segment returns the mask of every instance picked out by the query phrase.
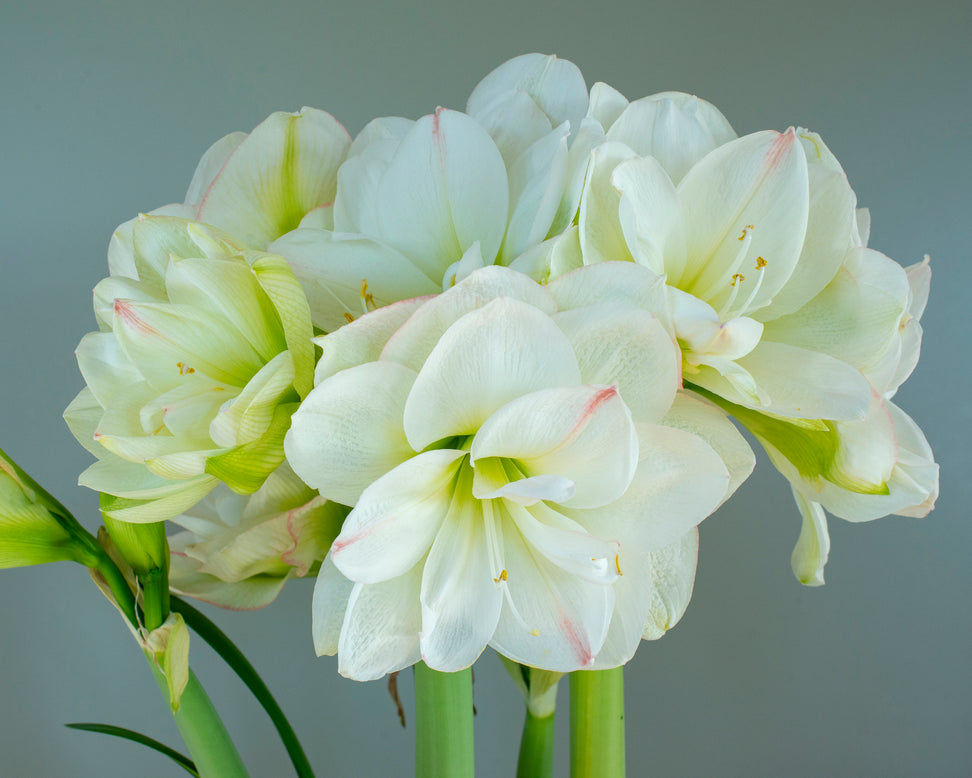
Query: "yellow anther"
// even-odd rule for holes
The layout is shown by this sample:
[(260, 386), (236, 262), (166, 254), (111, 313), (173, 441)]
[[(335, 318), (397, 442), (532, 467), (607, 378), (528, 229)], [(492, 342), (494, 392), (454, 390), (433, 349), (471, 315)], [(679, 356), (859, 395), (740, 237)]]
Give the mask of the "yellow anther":
[(747, 232), (751, 231), (755, 229), (754, 225), (750, 224), (744, 227), (742, 232), (737, 240), (742, 241), (745, 239)]
[(508, 571), (504, 568), (500, 573), (498, 578), (493, 579), (495, 583), (504, 582), (508, 581)]
[(362, 308), (365, 313), (376, 309), (377, 307), (372, 294), (368, 290), (368, 284), (366, 279), (362, 279), (360, 289), (360, 298), (362, 301)]
[(177, 363), (177, 367), (179, 370), (180, 375), (184, 376), (195, 372), (195, 369), (191, 367), (180, 361)]
[(344, 317), (348, 323), (352, 323), (355, 320), (353, 315), (349, 312), (345, 312)]
[(623, 573), (620, 567), (620, 562), (619, 560), (620, 554), (616, 554), (615, 561), (616, 567), (616, 571), (619, 576), (623, 575)]
[(732, 274), (730, 285), (734, 287), (739, 283), (745, 280), (745, 276), (738, 273)]
[(449, 286), (451, 287), (455, 286), (457, 279), (457, 274), (453, 274), (450, 280)]
[(768, 263), (763, 256), (757, 256), (755, 268), (758, 270), (764, 268)]
[(540, 635), (539, 630), (540, 629), (536, 628), (529, 632), (530, 635), (536, 637)]

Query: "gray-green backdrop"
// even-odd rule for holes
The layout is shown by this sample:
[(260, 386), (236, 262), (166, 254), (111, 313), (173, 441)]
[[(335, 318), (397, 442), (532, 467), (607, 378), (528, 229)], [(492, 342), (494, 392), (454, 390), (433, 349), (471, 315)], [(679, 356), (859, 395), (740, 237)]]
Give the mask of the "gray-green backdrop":
[[(969, 501), (970, 393), (970, 90), (970, 2), (808, 2), (592, 0), (444, 2), (397, 6), (358, 2), (6, 2), (0, 16), (0, 444), (94, 528), (97, 498), (73, 484), (90, 457), (73, 441), (59, 415), (82, 384), (71, 351), (93, 324), (90, 289), (106, 273), (105, 248), (113, 227), (137, 213), (182, 198), (197, 159), (212, 141), (233, 130), (249, 130), (272, 111), (310, 105), (331, 111), (354, 133), (377, 114), (416, 117), (443, 105), (460, 109), (477, 79), (510, 56), (529, 51), (552, 52), (577, 62), (589, 82), (606, 81), (632, 98), (663, 90), (693, 91), (718, 105), (740, 133), (799, 124), (819, 131), (843, 163), (861, 203), (872, 208), (871, 245), (907, 265), (930, 252), (934, 270), (922, 361), (897, 398), (923, 427), (943, 467), (940, 507), (926, 520), (891, 518), (861, 526), (832, 521), (833, 548), (824, 589), (803, 589), (792, 578), (787, 561), (800, 524), (785, 483), (761, 458), (757, 473), (726, 508), (705, 522), (695, 598), (682, 624), (659, 642), (644, 645), (627, 670), (628, 773), (633, 776), (962, 776), (972, 774), (972, 640)], [(65, 721), (102, 721), (132, 726), (182, 747), (170, 717), (126, 628), (77, 566), (62, 565), (0, 572), (0, 776), (176, 776), (165, 760), (128, 743), (63, 729)], [(248, 614), (208, 611), (245, 649), (289, 712), (321, 776), (407, 776), (413, 759), (412, 733), (401, 729), (383, 683), (358, 684), (338, 677), (334, 658), (314, 659), (310, 638), (310, 582), (299, 581), (264, 611)], [(291, 775), (268, 721), (234, 677), (197, 641), (193, 661), (256, 777)], [(497, 658), (487, 652), (476, 665), (477, 761), (480, 776), (512, 776), (522, 707)], [(566, 774), (566, 692), (563, 688), (557, 773)], [(400, 683), (407, 707), (412, 701), (408, 673)]]

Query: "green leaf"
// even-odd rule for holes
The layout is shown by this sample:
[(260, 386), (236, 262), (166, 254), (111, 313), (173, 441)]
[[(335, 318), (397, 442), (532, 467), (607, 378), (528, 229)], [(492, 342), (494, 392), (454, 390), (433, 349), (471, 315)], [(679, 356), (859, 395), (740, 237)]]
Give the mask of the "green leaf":
[(214, 650), (238, 676), (253, 694), (267, 713), (278, 732), (295, 768), (299, 778), (314, 778), (313, 770), (293, 729), (279, 705), (266, 685), (250, 662), (224, 632), (207, 617), (184, 600), (174, 596), (170, 599), (172, 611), (181, 615), (186, 624)]
[(124, 728), (106, 724), (88, 723), (72, 723), (64, 725), (68, 728), (110, 735), (131, 741), (145, 746), (169, 758), (185, 770), (189, 774), (198, 778), (199, 774), (193, 762), (187, 757), (167, 746), (143, 734)]

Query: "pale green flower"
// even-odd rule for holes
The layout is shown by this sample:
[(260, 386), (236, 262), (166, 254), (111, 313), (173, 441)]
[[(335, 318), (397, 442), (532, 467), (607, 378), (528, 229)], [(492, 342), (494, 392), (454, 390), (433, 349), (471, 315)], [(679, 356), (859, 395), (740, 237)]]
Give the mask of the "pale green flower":
[(130, 241), (115, 235), (113, 274), (95, 288), (95, 310), (102, 331), (84, 336), (76, 352), (87, 385), (64, 413), (76, 438), (100, 459), (80, 476), (80, 483), (107, 495), (101, 506), (106, 516), (125, 521), (150, 522), (170, 518), (193, 505), (221, 481), (240, 493), (253, 493), (283, 460), (282, 441), (293, 411), (311, 386), (314, 357), (307, 300), (283, 258), (247, 250), (229, 235), (207, 225), (171, 216), (144, 216), (132, 226)]

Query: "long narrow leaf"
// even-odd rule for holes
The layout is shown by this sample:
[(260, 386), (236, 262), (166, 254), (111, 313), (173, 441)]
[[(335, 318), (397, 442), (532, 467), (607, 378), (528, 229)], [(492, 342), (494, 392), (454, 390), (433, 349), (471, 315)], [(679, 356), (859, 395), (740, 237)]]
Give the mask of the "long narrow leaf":
[(176, 763), (192, 776), (199, 777), (194, 763), (187, 757), (167, 746), (143, 734), (124, 728), (106, 724), (88, 723), (73, 723), (64, 725), (68, 728), (110, 735), (131, 741), (145, 746), (169, 758)]
[(207, 617), (181, 598), (171, 596), (171, 611), (181, 614), (187, 625), (211, 646), (252, 692), (269, 716), (280, 736), (299, 778), (314, 778), (313, 770), (292, 727), (268, 688), (249, 661), (230, 639)]

